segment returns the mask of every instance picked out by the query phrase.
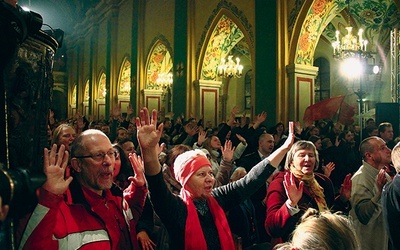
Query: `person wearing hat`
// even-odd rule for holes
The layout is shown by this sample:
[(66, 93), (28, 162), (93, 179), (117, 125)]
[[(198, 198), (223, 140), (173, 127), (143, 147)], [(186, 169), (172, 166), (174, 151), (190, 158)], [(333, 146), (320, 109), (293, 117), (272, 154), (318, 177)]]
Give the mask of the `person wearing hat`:
[(176, 178), (182, 186), (180, 195), (175, 195), (169, 191), (163, 179), (160, 163), (158, 162), (157, 151), (158, 143), (163, 130), (162, 123), (157, 128), (157, 111), (153, 110), (151, 119), (146, 107), (140, 111), (140, 118), (135, 118), (138, 131), (138, 139), (142, 154), (147, 182), (154, 208), (167, 229), (170, 236), (170, 249), (235, 249), (234, 242), (225, 213), (241, 202), (247, 199), (264, 184), (266, 180), (274, 171), (292, 145), (294, 138), (292, 122), (290, 126), (289, 135), (285, 143), (278, 149), (251, 169), (246, 176), (239, 180), (213, 189), (215, 180), (210, 162), (204, 153), (200, 150), (191, 150), (183, 153), (176, 158), (174, 165), (174, 173)]

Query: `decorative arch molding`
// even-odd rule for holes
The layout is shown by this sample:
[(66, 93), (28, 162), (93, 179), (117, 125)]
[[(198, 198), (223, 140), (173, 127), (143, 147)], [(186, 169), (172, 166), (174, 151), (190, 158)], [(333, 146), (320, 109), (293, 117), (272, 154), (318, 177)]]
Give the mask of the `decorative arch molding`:
[(85, 102), (89, 102), (90, 98), (90, 85), (89, 87), (90, 82), (89, 79), (86, 79), (84, 86), (83, 93), (84, 94), (83, 97), (83, 101)]
[(198, 63), (198, 78), (205, 80), (217, 80), (217, 69), (221, 59), (229, 55), (232, 49), (236, 46), (238, 47), (238, 52), (242, 55), (247, 56), (251, 62), (252, 57), (251, 54), (252, 48), (249, 47), (250, 40), (246, 34), (243, 26), (238, 19), (227, 10), (222, 8), (218, 15), (216, 15), (213, 23), (207, 33), (205, 42), (202, 46), (201, 56)]
[(148, 53), (147, 52), (148, 56), (154, 48), (157, 43), (158, 42), (159, 42), (163, 43), (171, 55), (172, 58), (174, 56), (172, 47), (170, 43), (167, 38), (163, 35), (162, 34), (158, 34), (157, 36), (153, 38), (152, 42), (150, 44), (150, 48), (149, 46)]
[[(294, 28), (291, 39), (290, 58), (293, 58), (292, 63), (312, 66), (313, 64), (314, 53), (320, 37), (326, 27), (337, 14), (345, 7), (345, 2), (338, 0), (315, 0), (311, 2), (306, 1), (299, 15)], [(298, 38), (297, 42), (292, 40)]]
[(173, 68), (173, 63), (172, 58), (173, 60), (172, 48), (169, 42), (165, 38), (164, 36), (160, 35), (153, 40), (152, 45), (149, 50), (146, 63), (145, 72), (146, 76), (145, 85), (143, 89), (158, 89), (159, 87), (156, 82), (158, 78), (159, 73), (166, 73), (170, 72)]
[[(225, 1), (221, 1), (208, 20), (201, 38), (199, 42), (196, 54), (196, 58), (198, 58), (197, 65), (198, 79), (212, 80), (216, 80), (216, 69), (217, 65), (213, 65), (215, 70), (207, 70), (204, 64), (205, 60), (209, 64), (219, 64), (221, 58), (226, 56), (233, 47), (237, 44), (242, 45), (240, 49), (243, 54), (247, 54), (250, 60), (253, 60), (254, 42), (254, 35), (251, 29), (251, 26), (242, 12), (238, 10), (238, 8), (231, 3)], [(224, 25), (228, 25), (235, 30), (235, 31), (242, 38), (238, 39), (226, 36), (222, 40), (228, 40), (231, 44), (227, 46), (219, 44), (215, 48), (215, 45), (209, 45), (216, 36), (216, 31), (221, 23)], [(217, 49), (216, 53), (210, 51), (210, 47)], [(222, 45), (226, 48), (221, 49)]]
[[(108, 91), (106, 87), (106, 80), (107, 76), (105, 72), (105, 69), (101, 69), (97, 79), (99, 80), (97, 81), (93, 92), (95, 95), (95, 99), (105, 99), (106, 97), (106, 93), (104, 96), (104, 94), (100, 95), (100, 93), (104, 93), (105, 90), (106, 91), (105, 93)], [(102, 91), (104, 91), (103, 92), (99, 92)]]
[(130, 91), (132, 87), (131, 72), (131, 61), (129, 55), (125, 55), (119, 68), (119, 73), (117, 85), (117, 94), (120, 95), (129, 97)]
[(254, 49), (254, 35), (252, 30), (252, 26), (247, 19), (243, 12), (237, 8), (234, 4), (225, 0), (221, 0), (210, 16), (204, 28), (204, 30), (199, 42), (198, 47), (196, 54), (196, 58), (199, 58), (201, 51), (206, 40), (208, 40), (209, 34), (208, 34), (211, 29), (211, 27), (215, 26), (215, 20), (219, 20), (218, 16), (220, 16), (224, 14), (233, 20), (242, 30), (248, 40), (248, 44)]
[(77, 85), (75, 81), (72, 86), (70, 100), (70, 104), (71, 108), (76, 108), (77, 102), (77, 97), (76, 99), (77, 93)]

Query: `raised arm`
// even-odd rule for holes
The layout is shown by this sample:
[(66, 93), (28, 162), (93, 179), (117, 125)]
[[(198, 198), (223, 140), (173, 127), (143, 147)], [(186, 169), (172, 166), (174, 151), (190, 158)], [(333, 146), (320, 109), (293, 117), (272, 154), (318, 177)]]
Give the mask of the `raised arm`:
[(161, 166), (159, 162), (158, 157), (157, 151), (158, 143), (162, 134), (163, 128), (162, 122), (157, 128), (157, 111), (155, 110), (152, 111), (152, 115), (150, 118), (149, 112), (147, 108), (143, 108), (140, 112), (140, 117), (136, 117), (137, 134), (138, 140), (141, 150), (142, 157), (144, 164), (145, 169), (145, 173), (150, 176), (157, 175), (161, 170)]
[(288, 137), (283, 145), (276, 150), (270, 155), (266, 158), (270, 161), (270, 165), (277, 167), (283, 159), (287, 152), (291, 147), (294, 141), (295, 136), (294, 133), (294, 126), (293, 122), (289, 122), (289, 132)]
[(129, 158), (134, 174), (134, 176), (127, 177), (131, 183), (123, 192), (124, 198), (128, 203), (133, 215), (133, 223), (135, 226), (141, 216), (143, 211), (145, 201), (147, 193), (147, 187), (145, 186), (146, 182), (144, 175), (143, 163), (141, 158), (135, 154), (129, 154)]

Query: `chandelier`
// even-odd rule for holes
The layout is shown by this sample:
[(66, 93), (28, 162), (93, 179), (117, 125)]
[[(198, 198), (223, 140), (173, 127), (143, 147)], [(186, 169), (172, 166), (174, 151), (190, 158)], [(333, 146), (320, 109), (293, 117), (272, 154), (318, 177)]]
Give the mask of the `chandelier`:
[(157, 87), (164, 89), (166, 89), (170, 88), (173, 82), (173, 74), (171, 73), (159, 73), (156, 82)]
[(229, 55), (227, 60), (224, 58), (221, 59), (221, 62), (219, 66), (218, 67), (218, 75), (219, 77), (230, 78), (240, 78), (242, 75), (243, 66), (241, 65), (240, 64), (240, 60), (237, 56), (236, 61), (236, 63), (234, 62), (232, 58), (234, 56), (230, 55)]
[[(332, 42), (333, 52), (333, 57), (337, 59), (343, 59), (359, 55), (363, 58), (372, 58), (371, 52), (367, 52), (367, 47), (368, 41), (363, 38), (363, 29), (359, 29), (357, 36), (352, 34), (353, 27), (349, 26), (345, 28), (347, 29), (347, 34), (340, 39), (340, 32), (338, 29), (336, 32), (336, 41)], [(348, 3), (349, 18), (348, 22), (350, 25), (350, 1), (346, 0), (347, 5)]]

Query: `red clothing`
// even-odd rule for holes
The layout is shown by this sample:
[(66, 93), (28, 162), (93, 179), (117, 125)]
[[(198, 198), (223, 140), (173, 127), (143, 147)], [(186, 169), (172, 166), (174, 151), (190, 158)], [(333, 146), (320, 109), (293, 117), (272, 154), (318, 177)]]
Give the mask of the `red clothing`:
[[(285, 203), (288, 199), (283, 184), (284, 176), (287, 171), (283, 172), (280, 172), (275, 175), (269, 186), (267, 191), (266, 202), (267, 210), (265, 224), (265, 228), (267, 232), (272, 238), (272, 245), (288, 241), (291, 233), (293, 232), (297, 223), (306, 210), (311, 207), (318, 210), (318, 206), (308, 188), (304, 185), (303, 191), (303, 195), (298, 204), (298, 206), (301, 211), (291, 216)], [(328, 207), (331, 208), (335, 202), (334, 189), (331, 181), (325, 176), (318, 173), (314, 173), (316, 180), (324, 190), (325, 198)], [(300, 181), (296, 179), (297, 186)]]
[(24, 233), (20, 242), (20, 249), (100, 249), (104, 250), (109, 249), (139, 249), (136, 234), (135, 226), (142, 212), (147, 191), (146, 187), (137, 188), (132, 192), (125, 193), (113, 186), (111, 190), (105, 191), (103, 197), (86, 188), (80, 186), (77, 182), (73, 181), (65, 195), (55, 195), (41, 188), (39, 190), (39, 202), (31, 216), (24, 230)]

